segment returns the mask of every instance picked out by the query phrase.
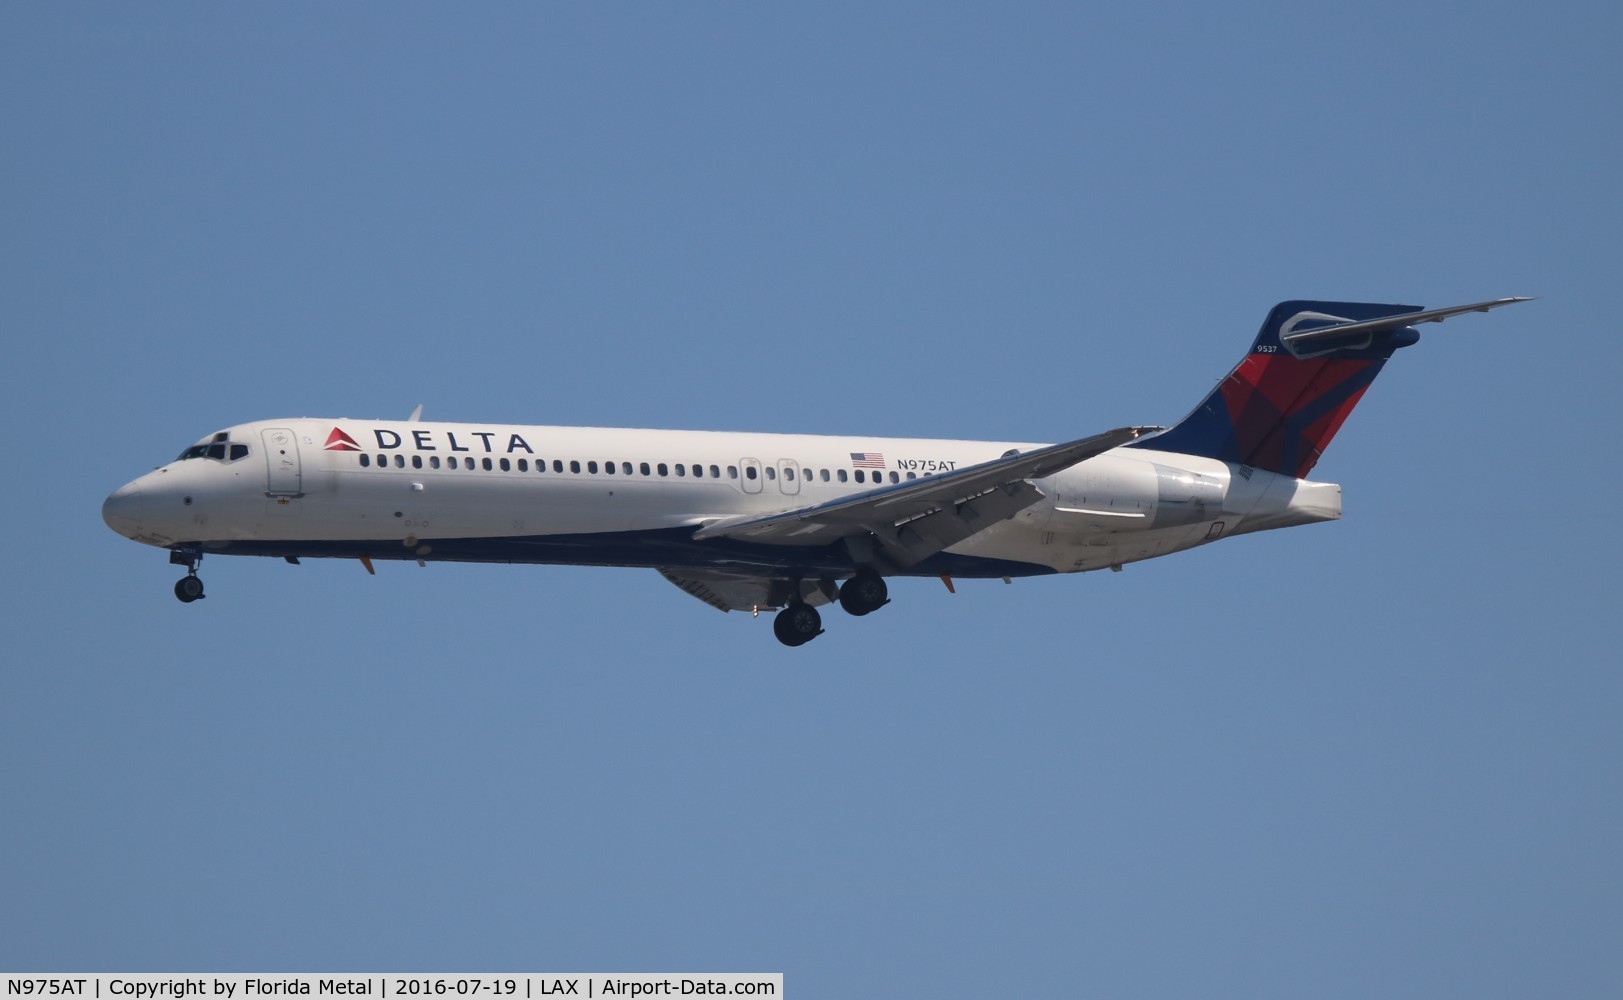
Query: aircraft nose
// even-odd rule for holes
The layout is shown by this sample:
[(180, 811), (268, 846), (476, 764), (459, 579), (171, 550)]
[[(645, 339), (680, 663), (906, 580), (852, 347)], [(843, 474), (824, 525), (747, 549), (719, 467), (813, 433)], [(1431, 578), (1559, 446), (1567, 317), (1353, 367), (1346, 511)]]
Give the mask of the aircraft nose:
[(110, 528), (119, 534), (132, 537), (139, 533), (143, 512), (143, 501), (140, 488), (133, 482), (121, 487), (107, 497), (103, 504), (102, 515), (104, 520)]

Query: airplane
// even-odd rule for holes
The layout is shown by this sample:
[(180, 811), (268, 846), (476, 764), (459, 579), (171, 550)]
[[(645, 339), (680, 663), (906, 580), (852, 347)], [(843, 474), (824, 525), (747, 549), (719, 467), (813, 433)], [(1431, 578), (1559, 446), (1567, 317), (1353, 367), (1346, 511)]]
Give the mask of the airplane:
[(774, 634), (785, 646), (800, 646), (824, 632), (819, 607), (835, 603), (852, 616), (867, 616), (889, 603), (888, 578), (997, 579), (1111, 569), (1253, 532), (1339, 519), (1340, 486), (1305, 478), (1393, 352), (1420, 340), (1414, 326), (1530, 300), (1515, 296), (1440, 309), (1395, 304), (1294, 300), (1275, 305), (1242, 360), (1192, 412), (1171, 427), (1127, 426), (1059, 444), (755, 433), (423, 422), (420, 405), (405, 421), (300, 418), (250, 422), (215, 432), (106, 497), (102, 518), (118, 534), (169, 551), (171, 563), (188, 567), (173, 592), (188, 605), (205, 596), (198, 568), (205, 554), (359, 560), (370, 574), (376, 560), (652, 567), (683, 591), (721, 611), (775, 611)]

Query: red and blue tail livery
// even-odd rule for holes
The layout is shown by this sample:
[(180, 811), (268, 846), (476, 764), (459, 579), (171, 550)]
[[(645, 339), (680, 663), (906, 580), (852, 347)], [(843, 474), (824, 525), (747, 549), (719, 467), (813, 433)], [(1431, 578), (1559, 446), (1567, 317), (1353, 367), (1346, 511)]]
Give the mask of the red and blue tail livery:
[(1445, 309), (1371, 303), (1292, 301), (1275, 306), (1244, 359), (1194, 411), (1170, 429), (1131, 425), (1060, 443), (498, 424), (421, 422), (421, 406), (403, 420), (303, 418), (250, 422), (214, 432), (170, 462), (116, 490), (103, 504), (103, 520), (121, 535), (168, 550), (170, 562), (188, 568), (173, 590), (188, 605), (205, 596), (198, 568), (205, 555), (353, 559), (372, 572), (375, 563), (521, 563), (652, 568), (684, 592), (721, 611), (775, 609), (773, 633), (785, 646), (801, 646), (823, 633), (820, 607), (835, 604), (851, 616), (866, 616), (889, 604), (889, 580), (905, 578), (973, 579), (1001, 579), (1113, 569), (1244, 534), (1339, 519), (1341, 487), (1304, 479), (1392, 353), (1419, 340), (1416, 325), (1524, 300), (1501, 299)]
[(1300, 300), (1285, 301), (1272, 308), (1248, 354), (1188, 416), (1165, 432), (1133, 445), (1203, 457), (1305, 479), (1394, 351), (1420, 341), (1415, 324), (1438, 321), (1466, 311), (1482, 311), (1524, 299), (1505, 299), (1430, 311), (1412, 305)]

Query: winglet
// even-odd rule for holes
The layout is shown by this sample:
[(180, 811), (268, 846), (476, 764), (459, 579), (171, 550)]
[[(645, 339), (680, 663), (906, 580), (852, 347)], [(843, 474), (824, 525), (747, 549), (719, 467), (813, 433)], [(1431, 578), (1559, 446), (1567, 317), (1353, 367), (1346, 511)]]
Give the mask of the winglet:
[(412, 411), (410, 415), (407, 419), (407, 422), (419, 422), (423, 411), (423, 404), (419, 403)]

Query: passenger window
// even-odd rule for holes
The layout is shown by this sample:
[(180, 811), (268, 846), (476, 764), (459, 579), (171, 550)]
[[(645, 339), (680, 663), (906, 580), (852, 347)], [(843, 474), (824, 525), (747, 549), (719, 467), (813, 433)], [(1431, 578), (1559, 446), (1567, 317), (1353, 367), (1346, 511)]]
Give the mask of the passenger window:
[(512, 466), (510, 460), (504, 457), (499, 460), (499, 467), (503, 472), (512, 471)]
[(578, 474), (581, 472), (581, 466), (579, 460), (570, 460), (569, 467), (571, 473)]
[(692, 466), (693, 475), (697, 478), (702, 478), (704, 474), (704, 467), (700, 464), (696, 464)]
[(517, 459), (517, 467), (519, 472), (528, 472), (528, 461), (523, 458)]
[(674, 465), (675, 475), (679, 477), (685, 477), (685, 465), (678, 463)]
[(785, 480), (792, 481), (796, 478), (794, 467), (786, 467), (784, 471)]
[(755, 466), (750, 466), (745, 469), (746, 478), (753, 480), (757, 479), (757, 470)]
[(437, 456), (431, 456), (429, 461), (431, 469), (439, 469), (441, 465), (440, 458)]
[(862, 470), (858, 470), (854, 473), (855, 481), (858, 483), (865, 483), (865, 474)]
[(420, 455), (414, 455), (412, 457), (412, 465), (414, 469), (420, 469), (424, 466)]
[(230, 460), (235, 461), (244, 458), (248, 455), (249, 450), (247, 445), (241, 444), (234, 444), (230, 446)]
[(371, 464), (369, 455), (363, 453), (359, 455), (359, 463), (362, 468), (367, 468)]
[(598, 466), (597, 461), (593, 460), (587, 462), (587, 470), (589, 474), (597, 474), (598, 470)]
[(913, 472), (909, 472), (907, 475), (907, 480), (913, 480), (917, 478), (917, 474)]
[(553, 471), (557, 473), (563, 473), (564, 468), (562, 460), (553, 460)]
[(846, 470), (840, 469), (835, 473), (839, 482), (844, 483), (848, 481), (848, 474)]
[(826, 483), (830, 481), (830, 473), (827, 468), (820, 470), (820, 478), (822, 482)]
[(396, 454), (394, 457), (394, 463), (396, 468), (403, 469), (405, 466), (404, 456), (400, 454)]
[(766, 466), (764, 470), (767, 480), (776, 480), (776, 469), (772, 466)]
[(710, 465), (709, 470), (711, 478), (720, 478), (720, 472), (719, 467), (715, 465)]
[(475, 469), (475, 463), (473, 457), (465, 457), (463, 461), (464, 469), (471, 471)]
[(659, 463), (657, 467), (657, 472), (660, 477), (666, 477), (668, 474), (668, 466), (664, 463)]
[(488, 457), (486, 457), (481, 460), (482, 467), (484, 471), (493, 471), (493, 465), (492, 460)]
[(633, 468), (631, 462), (622, 462), (622, 474), (628, 476), (633, 475)]
[(889, 474), (889, 481), (893, 484), (899, 483), (899, 474), (895, 471), (891, 471)]
[(728, 478), (734, 480), (738, 479), (738, 470), (736, 466), (730, 465), (728, 467)]
[(643, 462), (639, 466), (641, 475), (646, 477), (651, 475), (651, 469), (649, 463)]

